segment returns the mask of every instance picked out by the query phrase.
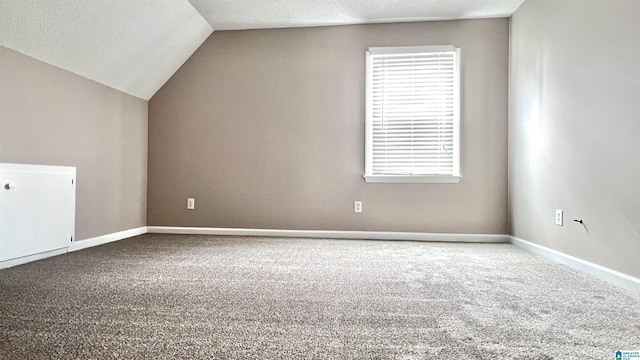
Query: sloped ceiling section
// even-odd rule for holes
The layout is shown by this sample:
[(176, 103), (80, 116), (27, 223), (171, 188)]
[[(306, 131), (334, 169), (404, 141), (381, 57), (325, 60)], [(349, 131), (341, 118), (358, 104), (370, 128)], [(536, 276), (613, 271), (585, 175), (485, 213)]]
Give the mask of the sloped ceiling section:
[(227, 30), (313, 26), (412, 21), (510, 17), (525, 0), (189, 0), (192, 4), (216, 30)]
[(510, 16), (525, 0), (0, 0), (0, 45), (132, 95), (146, 100), (150, 99), (208, 37), (213, 31), (212, 26), (219, 30), (273, 28), (450, 19), (462, 19)]
[(115, 0), (97, 1), (75, 0), (0, 0), (0, 45), (132, 95), (147, 100), (165, 83), (207, 38), (214, 31), (208, 22), (185, 0)]

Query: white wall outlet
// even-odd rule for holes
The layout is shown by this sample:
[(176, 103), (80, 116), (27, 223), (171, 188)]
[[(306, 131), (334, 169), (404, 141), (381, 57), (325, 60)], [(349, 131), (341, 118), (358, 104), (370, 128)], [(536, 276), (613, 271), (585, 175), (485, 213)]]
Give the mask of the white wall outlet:
[(192, 210), (195, 209), (195, 199), (193, 198), (188, 198), (187, 201), (187, 208), (188, 210)]
[(556, 216), (555, 221), (556, 225), (561, 226), (563, 226), (563, 210), (557, 209), (556, 212)]
[(354, 212), (357, 213), (362, 213), (362, 201), (354, 201)]

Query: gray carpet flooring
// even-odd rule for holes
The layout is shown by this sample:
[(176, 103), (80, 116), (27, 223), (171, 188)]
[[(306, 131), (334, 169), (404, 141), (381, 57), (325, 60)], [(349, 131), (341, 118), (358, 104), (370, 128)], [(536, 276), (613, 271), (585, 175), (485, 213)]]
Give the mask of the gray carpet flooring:
[(466, 244), (164, 235), (145, 235), (0, 271), (0, 358), (8, 359), (378, 359), (613, 359), (616, 349), (640, 349), (640, 296), (506, 244)]

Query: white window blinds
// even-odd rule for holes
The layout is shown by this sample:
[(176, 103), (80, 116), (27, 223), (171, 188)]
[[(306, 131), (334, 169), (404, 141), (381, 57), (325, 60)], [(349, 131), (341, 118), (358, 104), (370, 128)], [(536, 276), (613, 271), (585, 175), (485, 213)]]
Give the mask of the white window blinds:
[(459, 176), (459, 138), (458, 134), (459, 112), (459, 51), (452, 47), (417, 47), (371, 48), (367, 55), (367, 156), (365, 176)]

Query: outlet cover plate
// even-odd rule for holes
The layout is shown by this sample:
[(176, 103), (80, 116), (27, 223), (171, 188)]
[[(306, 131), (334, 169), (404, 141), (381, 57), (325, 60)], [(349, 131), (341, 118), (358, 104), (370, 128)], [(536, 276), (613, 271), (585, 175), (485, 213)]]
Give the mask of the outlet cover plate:
[(354, 212), (357, 213), (362, 213), (362, 201), (354, 201)]
[(563, 210), (557, 209), (556, 212), (556, 216), (555, 221), (556, 225), (561, 226), (563, 226)]

